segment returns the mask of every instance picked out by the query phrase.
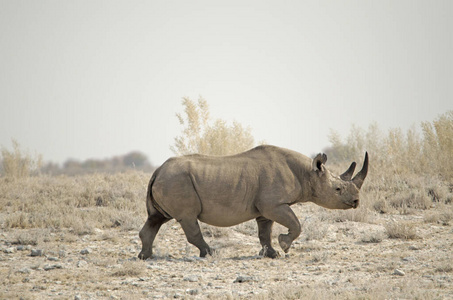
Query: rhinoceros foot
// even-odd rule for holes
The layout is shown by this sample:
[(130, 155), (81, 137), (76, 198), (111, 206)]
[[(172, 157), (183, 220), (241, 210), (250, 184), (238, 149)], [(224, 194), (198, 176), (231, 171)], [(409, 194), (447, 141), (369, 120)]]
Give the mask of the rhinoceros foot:
[(277, 251), (272, 248), (263, 247), (259, 253), (259, 256), (268, 257), (273, 259), (276, 258), (280, 257), (280, 255), (278, 251)]
[(289, 250), (292, 242), (291, 238), (286, 234), (280, 234), (278, 238), (278, 241), (280, 246), (285, 253), (288, 253)]
[(139, 255), (138, 256), (139, 259), (144, 260), (145, 260), (151, 257), (152, 256), (152, 252), (150, 251), (141, 251)]

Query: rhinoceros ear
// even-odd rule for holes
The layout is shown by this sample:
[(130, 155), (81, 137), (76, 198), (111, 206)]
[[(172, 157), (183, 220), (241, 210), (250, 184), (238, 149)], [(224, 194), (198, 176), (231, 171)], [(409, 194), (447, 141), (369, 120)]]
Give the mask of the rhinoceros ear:
[(324, 165), (327, 160), (327, 155), (323, 153), (318, 153), (314, 159), (313, 158), (312, 167), (313, 171), (316, 171), (320, 177), (325, 171), (324, 166)]

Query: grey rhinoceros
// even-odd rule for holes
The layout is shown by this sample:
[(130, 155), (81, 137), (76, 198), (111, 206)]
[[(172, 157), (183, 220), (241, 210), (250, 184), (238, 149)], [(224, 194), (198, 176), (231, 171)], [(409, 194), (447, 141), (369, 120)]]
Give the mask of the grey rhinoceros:
[(329, 209), (344, 209), (357, 208), (359, 204), (359, 191), (367, 174), (368, 166), (368, 156), (366, 152), (362, 170), (352, 179), (356, 163), (352, 163), (348, 170), (340, 176), (333, 175), (324, 167), (328, 156), (320, 153), (313, 159), (294, 151), (269, 145), (257, 147), (239, 154), (230, 156), (206, 156), (197, 154), (171, 158), (155, 171), (149, 182), (146, 203), (148, 218), (139, 235), (142, 242), (142, 250), (139, 255), (139, 259), (146, 259), (152, 256), (152, 244), (161, 225), (173, 218), (180, 223), (188, 241), (199, 249), (201, 258), (213, 252), (203, 238), (199, 225), (198, 220), (211, 225), (225, 227), (236, 225), (255, 218), (258, 225), (258, 235), (262, 248), (260, 255), (275, 258), (279, 253), (271, 246), (271, 231), (273, 223), (276, 222), (288, 228), (288, 233), (279, 235), (278, 241), (284, 252), (288, 252), (292, 242), (301, 234), (301, 225), (290, 206), (300, 202), (312, 202)]

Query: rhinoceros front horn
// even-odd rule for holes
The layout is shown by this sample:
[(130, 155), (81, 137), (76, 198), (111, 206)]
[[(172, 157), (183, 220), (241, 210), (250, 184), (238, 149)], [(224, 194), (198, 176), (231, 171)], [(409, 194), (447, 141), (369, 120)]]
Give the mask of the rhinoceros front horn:
[(359, 190), (360, 189), (367, 175), (368, 167), (368, 153), (366, 152), (364, 161), (363, 166), (360, 172), (356, 174), (356, 175), (352, 180), (352, 181), (356, 186)]

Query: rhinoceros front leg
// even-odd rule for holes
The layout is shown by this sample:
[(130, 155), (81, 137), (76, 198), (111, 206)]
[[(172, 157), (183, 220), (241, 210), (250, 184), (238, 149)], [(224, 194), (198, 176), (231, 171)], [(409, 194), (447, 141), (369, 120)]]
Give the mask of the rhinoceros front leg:
[(275, 258), (279, 256), (278, 252), (272, 247), (271, 242), (272, 224), (273, 226), (274, 221), (268, 219), (262, 216), (261, 216), (257, 218), (256, 219), (258, 226), (258, 233), (262, 249), (259, 253), (260, 256)]
[(199, 224), (197, 219), (186, 219), (188, 220), (183, 220), (179, 221), (189, 243), (190, 243), (197, 247), (200, 251), (200, 257), (204, 257), (208, 254), (211, 255), (212, 251), (209, 246), (205, 241), (203, 237), (200, 229)]
[(260, 210), (263, 216), (268, 219), (272, 220), (288, 228), (288, 234), (280, 234), (278, 238), (279, 243), (284, 252), (286, 253), (288, 252), (293, 241), (300, 235), (301, 231), (301, 226), (299, 221), (297, 217), (292, 210), (287, 204), (283, 204), (276, 207), (265, 207)]

